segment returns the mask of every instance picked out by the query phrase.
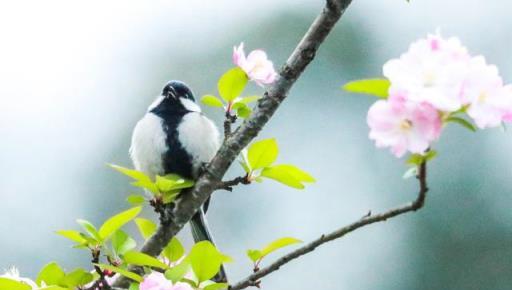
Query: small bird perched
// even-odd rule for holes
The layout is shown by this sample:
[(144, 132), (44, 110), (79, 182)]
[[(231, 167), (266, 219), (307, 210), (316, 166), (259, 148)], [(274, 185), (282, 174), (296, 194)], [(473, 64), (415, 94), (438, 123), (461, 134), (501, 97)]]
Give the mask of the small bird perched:
[[(185, 83), (178, 81), (170, 81), (164, 87), (161, 94), (149, 107), (145, 115), (136, 125), (133, 132), (130, 150), (130, 155), (136, 170), (140, 171), (154, 179), (156, 175), (176, 174), (188, 179), (196, 180), (201, 168), (213, 158), (219, 147), (219, 131), (212, 121), (202, 114), (200, 108), (196, 103), (192, 92)], [(207, 205), (191, 219), (191, 227), (195, 242), (206, 240), (214, 242), (209, 232), (204, 215)], [(220, 272), (214, 279), (218, 282), (223, 282), (227, 280), (223, 267)]]

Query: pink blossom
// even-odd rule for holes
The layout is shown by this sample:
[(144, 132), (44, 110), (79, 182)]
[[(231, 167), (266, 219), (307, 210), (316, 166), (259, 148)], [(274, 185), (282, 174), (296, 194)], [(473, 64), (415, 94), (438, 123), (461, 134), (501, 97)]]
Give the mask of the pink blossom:
[(392, 89), (406, 92), (411, 101), (420, 102), (427, 102), (440, 111), (451, 112), (458, 110), (463, 106), (461, 95), (462, 86), (470, 57), (466, 48), (462, 46), (459, 40), (455, 38), (444, 39), (439, 35), (429, 35), (427, 38), (419, 40), (411, 44), (410, 49), (398, 59), (393, 59), (389, 61), (384, 65), (383, 70), (384, 75), (390, 80)]
[(158, 272), (153, 272), (144, 278), (144, 281), (140, 284), (139, 289), (142, 290), (194, 290), (189, 284), (180, 282), (174, 284), (169, 280), (167, 280), (163, 274)]
[(488, 65), (483, 56), (477, 56), (472, 59), (469, 66), (463, 89), (463, 96), (469, 105), (467, 111), (468, 115), (473, 119), (479, 128), (494, 127), (499, 126), (508, 113), (512, 110), (512, 95), (511, 91), (503, 86), (503, 81), (499, 75), (498, 70), (495, 65)]
[(246, 58), (245, 54), (243, 41), (237, 48), (235, 45), (233, 52), (233, 60), (234, 64), (240, 67), (247, 75), (251, 80), (262, 86), (266, 84), (270, 84), (274, 82), (277, 76), (277, 74), (274, 68), (273, 64), (267, 57), (266, 53), (262, 50), (252, 50)]
[(428, 149), (432, 141), (436, 140), (440, 135), (442, 126), (442, 122), (438, 111), (433, 106), (426, 102), (411, 102), (407, 100), (409, 97), (402, 92), (394, 92), (388, 100), (380, 100), (373, 104), (368, 113), (367, 122), (371, 130), (369, 135), (370, 139), (375, 140), (377, 147), (390, 147), (393, 154), (398, 157), (402, 157), (407, 151), (422, 154)]

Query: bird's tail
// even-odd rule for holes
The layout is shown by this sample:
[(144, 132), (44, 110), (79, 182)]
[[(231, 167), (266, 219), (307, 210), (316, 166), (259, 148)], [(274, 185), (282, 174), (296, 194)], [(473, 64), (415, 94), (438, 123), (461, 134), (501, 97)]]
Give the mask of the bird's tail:
[[(213, 238), (209, 230), (205, 215), (202, 207), (193, 217), (190, 222), (192, 233), (195, 243), (202, 241), (208, 241), (215, 245)], [(219, 272), (213, 279), (214, 282), (221, 283), (227, 283), (227, 276), (223, 265), (222, 264)]]

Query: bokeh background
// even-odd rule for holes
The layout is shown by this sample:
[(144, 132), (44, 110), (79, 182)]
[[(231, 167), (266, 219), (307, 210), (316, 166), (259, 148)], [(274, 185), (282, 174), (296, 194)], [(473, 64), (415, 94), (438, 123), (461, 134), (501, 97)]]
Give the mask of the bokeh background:
[[(69, 268), (88, 265), (88, 253), (70, 248), (70, 242), (52, 232), (59, 229), (78, 229), (75, 218), (86, 218), (98, 224), (110, 215), (127, 207), (125, 197), (136, 190), (128, 185), (128, 180), (104, 165), (108, 162), (129, 166), (128, 150), (132, 128), (168, 79), (180, 79), (190, 84), (197, 96), (215, 92), (216, 80), (231, 64), (232, 46), (244, 40), (248, 49), (264, 48), (278, 67), (283, 63), (323, 5), (321, 0), (253, 1), (220, 0), (132, 1), (0, 1), (0, 270), (16, 264), (23, 274), (33, 277), (45, 263), (54, 260)], [(473, 54), (482, 54), (499, 66), (506, 81), (512, 81), (512, 58), (510, 54), (512, 31), (511, 4), (507, 1), (450, 0), (411, 0), (354, 0), (345, 15), (260, 137), (277, 137), (281, 150), (280, 161), (298, 165), (316, 176), (319, 182), (300, 192), (270, 181), (216, 194), (208, 217), (220, 248), (235, 258), (236, 263), (227, 267), (232, 280), (246, 276), (251, 269), (244, 250), (262, 246), (277, 237), (293, 236), (307, 241), (361, 217), (370, 209), (376, 212), (415, 198), (416, 186), (414, 179), (402, 180), (405, 165), (385, 150), (376, 149), (367, 137), (366, 112), (374, 98), (343, 93), (339, 88), (346, 80), (381, 75), (381, 64), (405, 51), (410, 42), (438, 29), (446, 36), (459, 36)], [(497, 129), (473, 133), (451, 125), (436, 146), (440, 154), (430, 167), (430, 190), (426, 206), (422, 211), (365, 228), (321, 248), (264, 279), (264, 289), (356, 289), (361, 290), (512, 289), (512, 133)], [(218, 111), (206, 109), (206, 113), (220, 124), (222, 117)], [(190, 232), (186, 228), (180, 235), (190, 247)], [(234, 165), (228, 176), (236, 176), (242, 170)]]

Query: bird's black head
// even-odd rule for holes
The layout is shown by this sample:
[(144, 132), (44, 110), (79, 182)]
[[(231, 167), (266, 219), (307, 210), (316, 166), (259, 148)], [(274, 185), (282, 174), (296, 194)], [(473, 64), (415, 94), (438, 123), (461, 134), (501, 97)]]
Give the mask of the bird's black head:
[(183, 114), (192, 111), (200, 111), (200, 108), (195, 104), (195, 100), (192, 92), (188, 86), (184, 83), (180, 81), (172, 80), (167, 83), (162, 90), (161, 96), (149, 107), (149, 111), (157, 114), (162, 116), (166, 115), (170, 115)]
[(164, 87), (162, 91), (161, 95), (167, 98), (173, 98), (175, 99), (184, 98), (188, 99), (192, 101), (195, 101), (194, 97), (192, 92), (186, 84), (180, 81), (172, 80), (167, 83)]

